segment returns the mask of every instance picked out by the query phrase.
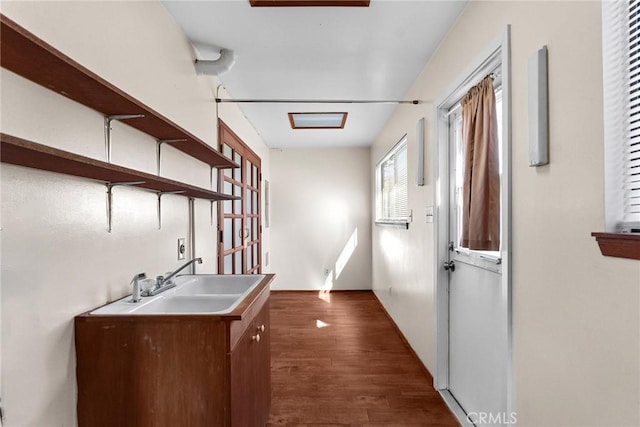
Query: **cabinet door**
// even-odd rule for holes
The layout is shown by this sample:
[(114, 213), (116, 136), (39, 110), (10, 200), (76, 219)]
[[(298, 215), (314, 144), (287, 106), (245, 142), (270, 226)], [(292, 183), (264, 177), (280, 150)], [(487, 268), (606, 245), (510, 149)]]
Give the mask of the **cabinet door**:
[(231, 427), (254, 426), (258, 426), (256, 419), (255, 406), (255, 374), (256, 370), (255, 363), (255, 347), (260, 344), (257, 340), (257, 336), (252, 326), (246, 332), (236, 347), (231, 353), (230, 361), (231, 389)]
[(269, 414), (271, 397), (270, 368), (269, 301), (269, 300), (265, 304), (234, 349), (231, 353), (230, 361), (231, 389), (231, 427), (262, 426), (266, 425)]
[(269, 309), (269, 301), (268, 299), (255, 321), (256, 327), (255, 331), (259, 331), (261, 338), (259, 345), (254, 348), (256, 351), (255, 371), (256, 379), (256, 417), (257, 425), (262, 426), (266, 425), (269, 416), (271, 400), (270, 349)]

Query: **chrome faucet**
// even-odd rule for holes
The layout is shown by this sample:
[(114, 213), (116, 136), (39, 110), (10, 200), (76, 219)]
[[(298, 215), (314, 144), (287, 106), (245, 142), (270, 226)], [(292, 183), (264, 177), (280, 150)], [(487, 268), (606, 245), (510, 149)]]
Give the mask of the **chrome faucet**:
[(202, 258), (198, 257), (191, 260), (173, 272), (169, 274), (165, 277), (160, 275), (156, 277), (156, 282), (155, 287), (149, 291), (145, 291), (141, 294), (144, 296), (152, 296), (176, 286), (171, 280), (173, 278), (180, 272), (189, 266), (196, 262), (200, 264), (202, 263)]
[(136, 303), (140, 301), (141, 297), (140, 286), (139, 280), (146, 279), (146, 274), (144, 273), (139, 273), (134, 276), (131, 282), (133, 286), (132, 298), (132, 302)]
[(203, 263), (202, 262), (202, 258), (198, 257), (193, 259), (189, 261), (179, 268), (172, 273), (170, 273), (167, 277), (159, 276), (157, 278), (157, 282), (156, 287), (159, 283), (161, 285), (164, 283), (168, 282), (174, 277), (181, 271), (185, 269), (187, 267), (196, 262), (199, 264)]

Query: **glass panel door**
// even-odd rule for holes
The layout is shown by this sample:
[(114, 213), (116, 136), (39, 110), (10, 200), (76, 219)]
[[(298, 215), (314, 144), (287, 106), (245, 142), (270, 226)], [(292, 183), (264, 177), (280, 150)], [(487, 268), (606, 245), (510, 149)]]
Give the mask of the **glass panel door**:
[(234, 169), (227, 169), (220, 172), (219, 186), (225, 193), (240, 197), (239, 200), (220, 202), (218, 218), (219, 238), (218, 252), (219, 264), (219, 272), (223, 274), (256, 274), (261, 272), (261, 224), (260, 191), (261, 186), (260, 165), (260, 158), (221, 120), (219, 138), (222, 153), (236, 162), (241, 167)]

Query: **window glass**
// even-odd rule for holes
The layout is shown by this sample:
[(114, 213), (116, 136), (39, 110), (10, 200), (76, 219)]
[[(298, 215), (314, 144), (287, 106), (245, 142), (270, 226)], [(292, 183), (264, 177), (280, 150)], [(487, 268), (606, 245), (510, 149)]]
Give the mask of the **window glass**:
[(224, 221), (224, 236), (223, 240), (224, 244), (224, 249), (225, 251), (231, 249), (233, 241), (232, 236), (233, 232), (232, 223), (232, 219), (230, 218), (225, 218)]
[(397, 222), (406, 223), (409, 215), (408, 202), (407, 150), (407, 139), (405, 135), (376, 166), (376, 222)]
[(640, 232), (640, 1), (602, 1), (603, 29), (603, 66), (605, 163), (605, 206), (606, 230), (612, 232)]

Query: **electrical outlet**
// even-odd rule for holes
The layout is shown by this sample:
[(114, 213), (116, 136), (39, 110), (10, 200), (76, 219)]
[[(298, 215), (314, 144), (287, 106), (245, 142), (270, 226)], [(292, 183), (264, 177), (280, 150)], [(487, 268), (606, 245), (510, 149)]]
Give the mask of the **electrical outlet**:
[(328, 269), (324, 269), (324, 276), (325, 278), (329, 276), (330, 270)]
[(388, 289), (389, 296), (393, 295), (392, 294), (392, 288), (393, 287), (389, 286)]
[(178, 260), (182, 260), (185, 259), (186, 248), (185, 243), (185, 238), (179, 238), (178, 241), (177, 248)]

